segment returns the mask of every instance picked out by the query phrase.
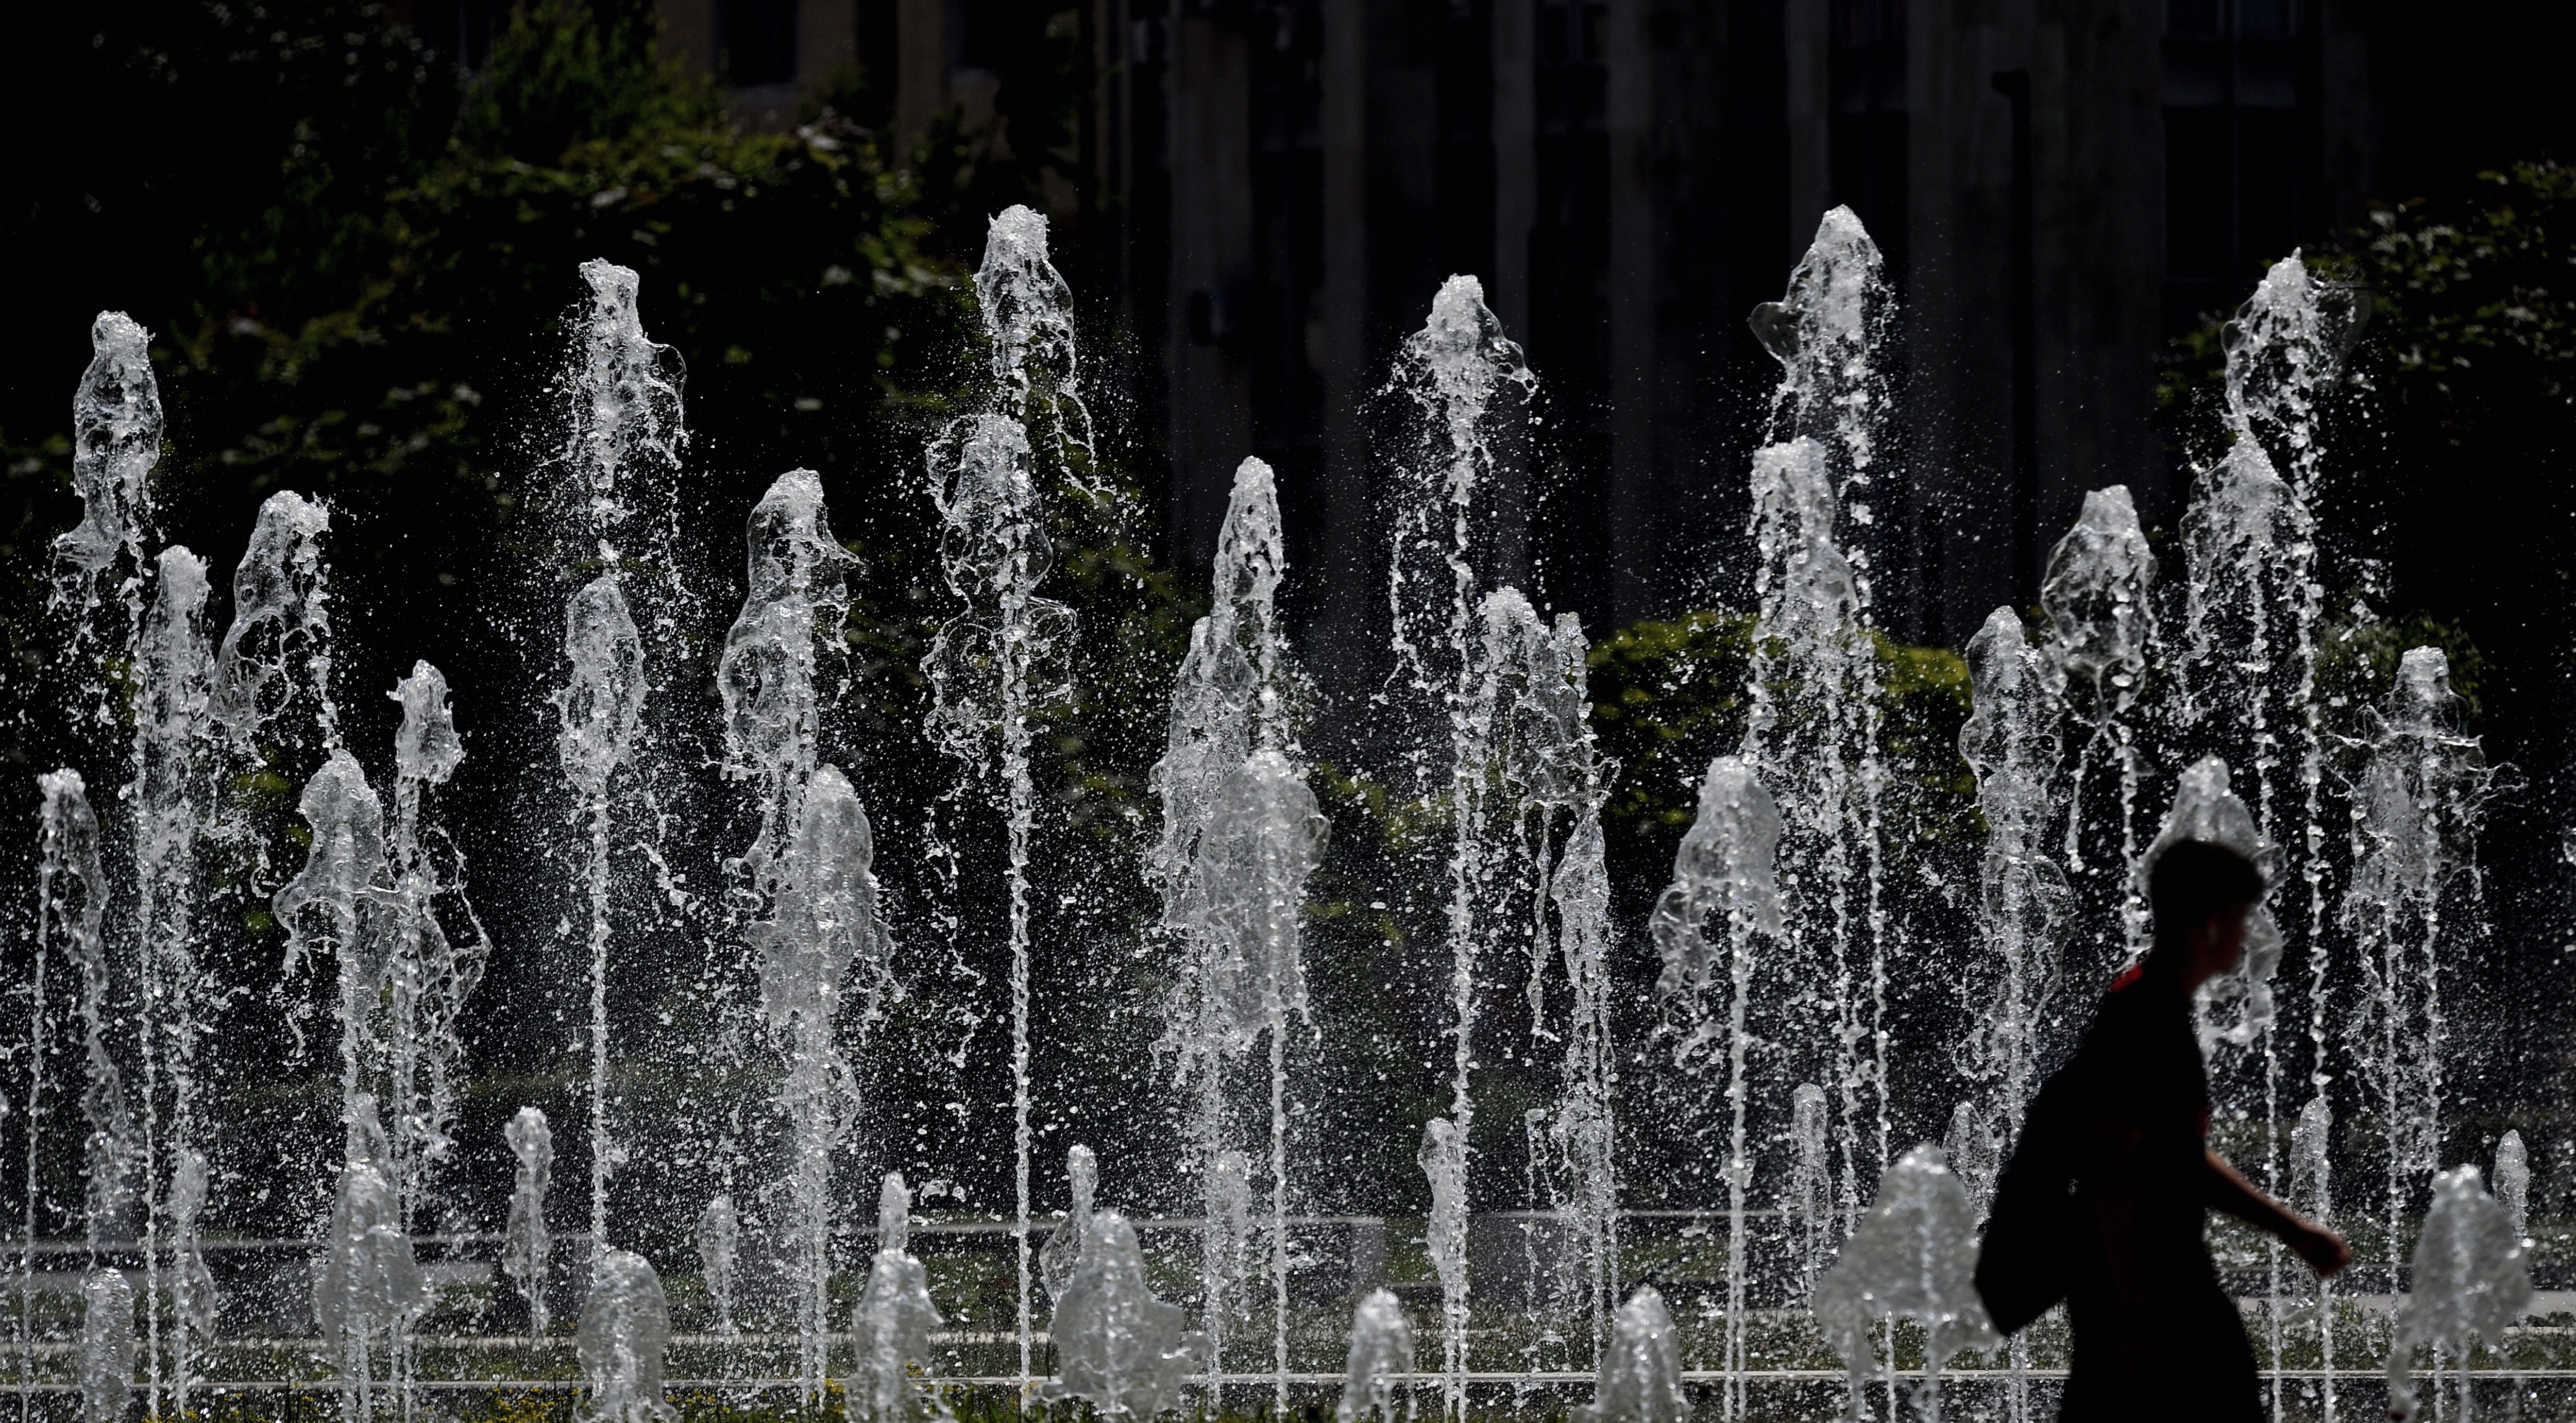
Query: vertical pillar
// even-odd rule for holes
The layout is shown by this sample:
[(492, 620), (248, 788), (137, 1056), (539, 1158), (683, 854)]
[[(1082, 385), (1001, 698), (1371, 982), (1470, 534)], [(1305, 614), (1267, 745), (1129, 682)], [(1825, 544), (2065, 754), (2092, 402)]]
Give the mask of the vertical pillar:
[(1368, 28), (1370, 0), (1323, 0), (1323, 48), (1320, 109), (1324, 251), (1320, 299), (1323, 327), (1324, 422), (1327, 507), (1326, 566), (1318, 570), (1317, 620), (1323, 633), (1313, 665), (1344, 668), (1362, 678), (1375, 663), (1367, 630), (1372, 627), (1380, 549), (1371, 509), (1373, 493), (1360, 411), (1367, 394), (1367, 203)]
[(948, 6), (945, 0), (889, 0), (897, 5), (897, 73), (894, 109), (899, 152), (908, 152), (947, 102), (950, 40), (947, 32)]
[(1529, 234), (1536, 217), (1534, 0), (1495, 0), (1492, 16), (1493, 109), (1492, 134), (1495, 167), (1494, 278), (1488, 301), (1510, 335), (1526, 344), (1529, 338), (1530, 297)]
[(1172, 329), (1167, 351), (1177, 413), (1170, 435), (1173, 472), (1169, 530), (1172, 557), (1194, 566), (1212, 559), (1236, 464), (1251, 451), (1250, 401), (1244, 350), (1256, 315), (1247, 309), (1254, 219), (1250, 182), (1249, 79), (1244, 35), (1237, 26), (1195, 13), (1171, 19), (1171, 307), (1183, 317)]
[(1789, 251), (1802, 252), (1811, 241), (1831, 196), (1831, 0), (1784, 0), (1785, 100), (1788, 139)]
[(1610, 170), (1608, 255), (1610, 440), (1611, 456), (1608, 526), (1611, 561), (1610, 600), (1614, 621), (1625, 623), (1651, 606), (1657, 562), (1653, 398), (1655, 323), (1654, 198), (1650, 161), (1654, 90), (1647, 0), (1611, 0), (1607, 16), (1607, 83), (1606, 124)]

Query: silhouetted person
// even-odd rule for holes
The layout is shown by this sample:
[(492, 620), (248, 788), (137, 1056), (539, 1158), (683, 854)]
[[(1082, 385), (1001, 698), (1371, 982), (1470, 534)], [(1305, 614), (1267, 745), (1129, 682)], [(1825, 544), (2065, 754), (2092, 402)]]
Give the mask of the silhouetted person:
[(2073, 1337), (2071, 1368), (2059, 1417), (2066, 1423), (2132, 1420), (2249, 1423), (2263, 1416), (2254, 1358), (2238, 1308), (2220, 1284), (2204, 1238), (2206, 1211), (2220, 1209), (2276, 1237), (2322, 1274), (2333, 1274), (2351, 1258), (2344, 1240), (2273, 1202), (2207, 1146), (2208, 1087), (2193, 1020), (2192, 999), (2200, 985), (2235, 968), (2244, 946), (2247, 916), (2265, 890), (2260, 871), (2235, 851), (2206, 841), (2179, 841), (2162, 851), (2149, 877), (2155, 941), (2146, 959), (2111, 984), (2076, 1055), (2037, 1094), (1998, 1188), (1976, 1281), (1999, 1328), (2014, 1333), (2060, 1297), (2067, 1301)]

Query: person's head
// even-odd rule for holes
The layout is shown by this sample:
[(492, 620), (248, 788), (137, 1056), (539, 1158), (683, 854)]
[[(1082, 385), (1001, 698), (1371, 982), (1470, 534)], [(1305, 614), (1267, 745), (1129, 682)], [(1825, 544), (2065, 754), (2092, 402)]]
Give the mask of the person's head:
[(2226, 846), (2209, 841), (2185, 840), (2168, 845), (2158, 856), (2148, 878), (2156, 957), (2183, 973), (2186, 984), (2192, 987), (2234, 969), (2244, 946), (2246, 916), (2266, 890), (2263, 874), (2248, 858)]

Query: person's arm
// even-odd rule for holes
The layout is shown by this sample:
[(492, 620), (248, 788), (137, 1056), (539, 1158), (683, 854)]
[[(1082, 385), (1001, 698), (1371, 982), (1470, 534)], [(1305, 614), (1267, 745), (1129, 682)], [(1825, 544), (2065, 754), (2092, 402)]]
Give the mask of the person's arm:
[(2282, 1241), (2322, 1276), (2331, 1276), (2350, 1262), (2350, 1248), (2341, 1236), (2294, 1214), (2252, 1184), (2215, 1150), (2203, 1147), (2208, 1168), (2208, 1204)]

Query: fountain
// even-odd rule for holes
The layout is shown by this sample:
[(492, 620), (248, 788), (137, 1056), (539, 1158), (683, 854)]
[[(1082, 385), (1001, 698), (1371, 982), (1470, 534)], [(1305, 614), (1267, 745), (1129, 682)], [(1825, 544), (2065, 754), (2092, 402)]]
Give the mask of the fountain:
[[(1595, 691), (1626, 645), (1558, 610), (1529, 547), (1537, 379), (1469, 276), (1442, 285), (1375, 406), (1387, 505), (1385, 665), (1303, 633), (1288, 553), (1297, 469), (1237, 466), (1202, 616), (1178, 594), (1121, 623), (1083, 530), (1130, 519), (1084, 395), (1072, 299), (1035, 212), (995, 217), (974, 286), (981, 360), (925, 452), (935, 551), (836, 536), (825, 488), (868, 471), (790, 469), (748, 508), (738, 604), (689, 503), (677, 358), (643, 333), (637, 272), (591, 262), (530, 511), (532, 686), (490, 688), (405, 655), (383, 723), (339, 698), (351, 666), (325, 547), (350, 521), (290, 490), (260, 506), (216, 637), (208, 564), (158, 530), (161, 406), (141, 328), (106, 313), (75, 398), (82, 521), (51, 546), (63, 742), (39, 781), (24, 1042), (15, 1044), (17, 1379), (77, 1393), (88, 1419), (183, 1412), (317, 1352), (347, 1423), (418, 1413), (470, 1348), (513, 1382), (588, 1386), (592, 1412), (628, 1423), (670, 1418), (697, 1380), (880, 1422), (949, 1417), (959, 1389), (1131, 1414), (1338, 1403), (1342, 1423), (1416, 1401), (1413, 1319), (1437, 1297), (1441, 1415), (1589, 1401), (1592, 1423), (1654, 1423), (1763, 1416), (1837, 1355), (1854, 1415), (1960, 1404), (2034, 1417), (2064, 1350), (2042, 1329), (1961, 1373), (1960, 1352), (1996, 1347), (1969, 1282), (1977, 1230), (2025, 1109), (2113, 969), (2146, 949), (2145, 876), (2178, 838), (2233, 844), (2271, 877), (2242, 965), (2195, 1008), (2219, 1106), (2211, 1138), (2318, 1218), (2369, 1219), (2377, 1271), (2413, 1287), (2383, 1360), (2404, 1407), (2411, 1350), (2496, 1342), (2555, 1229), (2557, 1143), (2514, 1101), (2462, 1102), (2460, 1048), (2492, 1008), (2474, 997), (2484, 810), (2498, 785), (2435, 647), (2402, 653), (2327, 621), (2322, 391), (2351, 351), (2352, 303), (2294, 261), (2273, 270), (2230, 332), (2225, 436), (2162, 551), (2124, 487), (2093, 490), (2047, 562), (2040, 624), (2000, 607), (1966, 644), (1957, 756), (1898, 717), (1909, 653), (1884, 636), (1871, 589), (1894, 441), (1893, 296), (1868, 233), (1838, 208), (1754, 331), (1782, 367), (1748, 460), (1747, 663), (1686, 826), (1633, 816)], [(2336, 1409), (2359, 1326), (2332, 1290), (2292, 1305), (2276, 1253), (2247, 1293), (2279, 1407)], [(478, 857), (490, 929), (469, 899), (462, 843), (522, 805), (475, 781), (508, 755), (531, 759), (537, 872)], [(557, 1134), (578, 1118), (583, 1228), (548, 1229)], [(1064, 1216), (1039, 1220), (1034, 1162), (1065, 1149)], [(510, 1033), (544, 1040), (504, 1079), (472, 1054)], [(2444, 1163), (2492, 1132), (2495, 1197)], [(874, 1249), (847, 1217), (850, 1182), (881, 1182)], [(955, 1080), (916, 1095), (911, 1060), (935, 1037)], [(1296, 654), (1384, 683), (1336, 700)], [(1145, 646), (1154, 677), (1105, 678), (1109, 644)], [(551, 1299), (567, 1272), (584, 1297), (570, 1355)], [(1667, 884), (1634, 884), (1636, 847), (1674, 848)]]
[[(1395, 1423), (1394, 1395), (1401, 1377), (1414, 1372), (1414, 1347), (1412, 1326), (1395, 1295), (1380, 1287), (1361, 1299), (1354, 1312), (1345, 1379), (1336, 1410), (1337, 1423), (1362, 1423), (1374, 1412), (1387, 1423)], [(1407, 1423), (1414, 1417), (1409, 1392), (1405, 1412)]]
[(936, 1361), (928, 1336), (942, 1321), (929, 1293), (923, 1264), (907, 1252), (911, 1198), (901, 1174), (889, 1172), (881, 1186), (877, 1248), (863, 1293), (852, 1310), (851, 1329), (855, 1366), (844, 1385), (845, 1409), (854, 1423), (896, 1423), (928, 1415), (945, 1420), (952, 1414), (937, 1392), (926, 1393), (915, 1381), (916, 1373), (928, 1374)]
[(2491, 1347), (2501, 1343), (2503, 1331), (2530, 1303), (2532, 1292), (2525, 1255), (2507, 1208), (2487, 1194), (2474, 1165), (2442, 1172), (2433, 1183), (2433, 1204), (2413, 1256), (2414, 1286), (2397, 1311), (2387, 1365), (2391, 1417), (2403, 1423), (2416, 1417), (2419, 1404), (2410, 1373), (2415, 1349), (2430, 1346), (2438, 1359), (2445, 1349), (2458, 1356), (2459, 1412), (2463, 1421), (2474, 1416), (2466, 1354), (2481, 1341)]
[(1923, 1418), (1937, 1422), (1940, 1410), (1940, 1372), (1944, 1362), (1961, 1349), (1990, 1347), (1998, 1342), (1972, 1281), (1975, 1261), (1975, 1220), (1966, 1191), (1935, 1148), (1918, 1147), (1904, 1154), (1882, 1183), (1874, 1206), (1844, 1247), (1841, 1259), (1816, 1286), (1815, 1311), (1826, 1335), (1848, 1370), (1852, 1418), (1863, 1417), (1863, 1392), (1873, 1361), (1881, 1366), (1893, 1418), (1896, 1392), (1892, 1337), (1885, 1358), (1874, 1358), (1873, 1322), (1913, 1319), (1923, 1329), (1924, 1378), (1919, 1405)]

